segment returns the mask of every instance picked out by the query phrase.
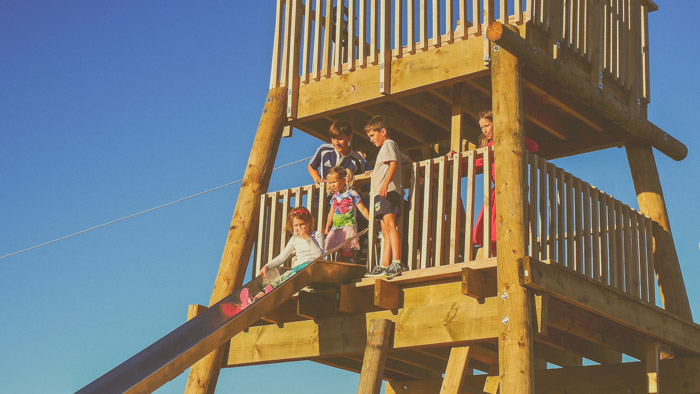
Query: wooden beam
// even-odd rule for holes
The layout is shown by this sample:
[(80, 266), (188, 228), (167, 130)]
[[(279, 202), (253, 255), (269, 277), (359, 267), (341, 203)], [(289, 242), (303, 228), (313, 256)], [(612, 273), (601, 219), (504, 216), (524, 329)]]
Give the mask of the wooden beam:
[(371, 289), (354, 287), (346, 284), (340, 286), (339, 291), (338, 310), (347, 313), (361, 313), (379, 310), (374, 304), (374, 295)]
[(396, 99), (395, 103), (418, 115), (424, 119), (436, 125), (443, 130), (450, 132), (451, 105), (435, 99), (430, 99), (426, 97), (429, 93), (419, 93), (411, 95), (405, 96)]
[(470, 351), (469, 346), (465, 346), (461, 347), (453, 347), (451, 350), (449, 359), (440, 391), (440, 394), (456, 394), (460, 392), (467, 373), (467, 369), (470, 357), (469, 355)]
[(474, 269), (467, 267), (462, 270), (462, 294), (478, 299), (489, 297), (495, 297), (497, 294), (497, 286), (496, 269)]
[[(285, 119), (287, 90), (283, 86), (269, 91), (250, 155), (237, 201), (210, 302), (211, 306), (242, 285), (255, 238), (249, 234), (255, 234), (258, 223), (258, 206), (261, 194), (267, 191), (274, 162), (281, 139), (282, 130)], [(186, 389), (188, 393), (207, 393), (214, 390), (226, 351), (225, 345), (206, 356), (191, 368)]]
[(343, 312), (338, 311), (335, 307), (335, 291), (331, 297), (324, 294), (312, 293), (305, 291), (300, 291), (297, 303), (297, 315), (310, 319), (315, 319), (333, 316)]
[(621, 326), (593, 313), (575, 307), (554, 297), (549, 297), (549, 326), (568, 333), (587, 341), (631, 356), (643, 360), (648, 339), (636, 332)]
[(373, 319), (370, 323), (370, 328), (367, 337), (367, 342), (364, 355), (358, 390), (358, 394), (378, 394), (380, 393), (385, 363), (389, 346), (390, 336), (393, 330), (393, 321), (385, 319)]
[[(416, 89), (433, 85), (446, 84), (470, 77), (475, 73), (485, 74), (489, 71), (483, 64), (481, 55), (483, 43), (479, 40), (465, 40), (437, 49), (433, 49), (402, 58), (400, 62), (391, 62), (391, 95), (404, 94)], [(383, 99), (384, 97), (377, 88), (379, 66), (376, 65), (346, 73), (341, 77), (325, 79), (318, 82), (301, 85), (299, 89), (299, 102), (297, 119), (313, 116), (319, 116), (329, 111)], [(449, 75), (449, 79), (444, 78)]]
[(403, 290), (396, 284), (383, 279), (376, 279), (374, 290), (374, 299), (373, 301), (374, 305), (384, 309), (392, 310), (401, 308), (403, 305)]
[(554, 328), (550, 328), (547, 333), (546, 337), (538, 338), (538, 341), (560, 349), (570, 350), (590, 360), (603, 364), (615, 364), (621, 362), (621, 353), (613, 349), (587, 341), (581, 338), (560, 330)]
[[(526, 197), (524, 193), (524, 120), (520, 69), (518, 58), (507, 52), (493, 47), (491, 51), (492, 93), (494, 116), (494, 158), (497, 176), (495, 177), (496, 211), (500, 213), (496, 231), (502, 235), (497, 243), (498, 291), (501, 296), (499, 342), (500, 387), (503, 393), (534, 393), (534, 364), (530, 298), (526, 289), (519, 286), (517, 261), (525, 255), (525, 212), (523, 204)], [(517, 27), (509, 26), (505, 29), (513, 28), (517, 32)]]
[(673, 159), (679, 161), (684, 159), (687, 155), (687, 147), (682, 143), (649, 121), (638, 116), (631, 111), (627, 105), (612, 95), (593, 86), (588, 79), (577, 75), (561, 63), (554, 60), (544, 52), (539, 50), (517, 33), (510, 30), (500, 23), (494, 22), (488, 26), (487, 35), (489, 40), (506, 49), (526, 62), (541, 74), (546, 75), (562, 86), (564, 90), (581, 101), (606, 118), (623, 128), (632, 135), (649, 144)]
[(653, 229), (654, 243), (654, 252), (653, 259), (663, 305), (665, 309), (691, 321), (692, 315), (684, 281), (672, 234), (664, 197), (654, 156), (651, 147), (647, 146), (627, 144), (626, 151), (629, 165), (637, 196), (640, 211), (659, 225)]
[(394, 349), (418, 348), (422, 346), (440, 346), (495, 339), (498, 331), (498, 307), (499, 299), (487, 299), (482, 303), (464, 296), (464, 301), (405, 308), (398, 311), (382, 311), (363, 314), (331, 317), (315, 320), (307, 320), (275, 325), (256, 326), (235, 336), (230, 342), (227, 363), (227, 367), (309, 359), (314, 359), (318, 357), (334, 357), (350, 354), (358, 354), (362, 352), (366, 343), (367, 323), (374, 318), (386, 318), (395, 321)]
[(615, 289), (606, 287), (588, 278), (556, 265), (546, 264), (526, 256), (521, 263), (521, 285), (543, 292), (575, 306), (596, 314), (616, 323), (659, 341), (694, 354), (700, 354), (700, 326), (694, 323), (686, 321), (659, 308), (634, 299)]
[[(535, 375), (537, 382), (536, 394), (591, 394), (645, 393), (647, 389), (644, 366), (639, 362), (608, 365), (574, 367), (557, 369), (536, 370)], [(665, 360), (660, 361), (660, 383), (666, 392), (677, 394), (688, 394), (700, 392), (700, 357)], [(428, 379), (426, 380), (411, 380), (387, 382), (385, 386), (386, 394), (414, 394), (437, 393), (442, 383), (442, 379)], [(465, 386), (472, 387), (483, 387), (487, 378), (486, 375), (466, 376)], [(462, 393), (472, 393), (472, 391), (461, 390)], [(495, 391), (488, 391), (484, 388), (484, 392), (495, 393)]]

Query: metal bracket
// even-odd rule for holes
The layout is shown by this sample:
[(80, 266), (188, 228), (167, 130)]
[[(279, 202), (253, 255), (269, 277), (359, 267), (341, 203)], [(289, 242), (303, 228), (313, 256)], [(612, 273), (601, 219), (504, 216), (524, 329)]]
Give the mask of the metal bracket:
[(507, 297), (508, 299), (508, 294), (506, 292), (502, 292), (504, 293), (499, 297), (504, 301), (506, 301)]
[(505, 325), (507, 325), (509, 321), (509, 319), (507, 316), (502, 319), (502, 323)]

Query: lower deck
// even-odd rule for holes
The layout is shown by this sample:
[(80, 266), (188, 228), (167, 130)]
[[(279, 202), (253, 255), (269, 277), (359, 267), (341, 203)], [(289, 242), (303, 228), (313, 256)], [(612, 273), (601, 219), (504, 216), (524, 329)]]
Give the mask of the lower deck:
[[(370, 323), (377, 318), (393, 321), (383, 374), (387, 392), (414, 393), (439, 392), (442, 385), (456, 379), (462, 392), (496, 392), (498, 385), (498, 340), (500, 325), (509, 323), (499, 310), (503, 295), (496, 294), (497, 257), (425, 269), (409, 271), (391, 280), (366, 278), (335, 287), (303, 291), (230, 341), (229, 351), (224, 366), (229, 367), (307, 360), (359, 373), (362, 367)], [(647, 376), (657, 376), (666, 393), (692, 393), (700, 390), (700, 326), (681, 319), (657, 307), (633, 298), (560, 266), (526, 257), (519, 264), (520, 283), (528, 289), (532, 311), (530, 322), (534, 343), (536, 393), (589, 393), (648, 392)], [(464, 374), (451, 373), (456, 369)]]

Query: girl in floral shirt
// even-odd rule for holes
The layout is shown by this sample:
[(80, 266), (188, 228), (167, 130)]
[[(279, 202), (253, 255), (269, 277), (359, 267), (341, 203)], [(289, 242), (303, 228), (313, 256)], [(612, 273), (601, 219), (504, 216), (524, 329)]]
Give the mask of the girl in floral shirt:
[[(326, 251), (330, 250), (357, 234), (356, 213), (358, 210), (365, 218), (369, 219), (369, 213), (360, 196), (352, 187), (353, 177), (352, 172), (342, 167), (337, 167), (332, 168), (326, 178), (326, 182), (330, 187), (330, 192), (333, 193), (331, 200), (332, 209), (329, 213), (326, 225), (324, 231), (326, 235)], [(338, 259), (349, 261), (353, 259), (353, 251), (361, 249), (359, 239), (355, 239), (343, 247), (338, 253)]]

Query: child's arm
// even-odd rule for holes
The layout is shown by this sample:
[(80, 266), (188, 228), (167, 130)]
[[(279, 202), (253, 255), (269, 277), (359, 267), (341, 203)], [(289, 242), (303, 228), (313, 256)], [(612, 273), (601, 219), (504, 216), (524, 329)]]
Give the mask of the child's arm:
[(294, 236), (288, 242), (282, 252), (277, 256), (266, 264), (265, 267), (270, 268), (274, 268), (281, 265), (291, 257), (295, 250), (294, 243)]
[(312, 233), (310, 238), (307, 242), (309, 243), (310, 252), (315, 258), (323, 254), (325, 243), (323, 233), (316, 231)]
[(389, 167), (386, 175), (384, 181), (380, 187), (378, 193), (380, 196), (385, 197), (387, 196), (387, 192), (388, 186), (396, 170), (397, 166), (397, 162), (395, 161), (391, 161), (387, 163)]
[(324, 231), (324, 235), (327, 235), (330, 231), (332, 227), (333, 221), (333, 215), (334, 213), (332, 209), (328, 214), (327, 221)]
[(369, 212), (368, 210), (362, 201), (359, 201), (356, 205), (361, 214), (368, 220), (370, 219), (369, 216)]
[(310, 175), (314, 182), (314, 183), (318, 184), (323, 183), (323, 179), (320, 176), (318, 170), (313, 168), (310, 163), (309, 165), (308, 163), (307, 168), (307, 169)]

